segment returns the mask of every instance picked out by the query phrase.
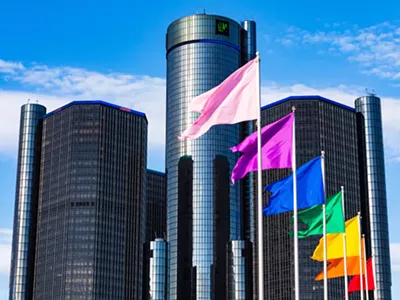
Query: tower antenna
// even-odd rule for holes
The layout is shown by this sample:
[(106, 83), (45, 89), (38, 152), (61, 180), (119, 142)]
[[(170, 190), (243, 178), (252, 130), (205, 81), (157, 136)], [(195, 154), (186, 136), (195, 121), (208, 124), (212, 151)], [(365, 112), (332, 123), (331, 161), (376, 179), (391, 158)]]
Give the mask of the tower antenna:
[(369, 89), (365, 88), (367, 94), (371, 96), (376, 96), (375, 90), (373, 89), (372, 88), (372, 93), (368, 92), (368, 90)]

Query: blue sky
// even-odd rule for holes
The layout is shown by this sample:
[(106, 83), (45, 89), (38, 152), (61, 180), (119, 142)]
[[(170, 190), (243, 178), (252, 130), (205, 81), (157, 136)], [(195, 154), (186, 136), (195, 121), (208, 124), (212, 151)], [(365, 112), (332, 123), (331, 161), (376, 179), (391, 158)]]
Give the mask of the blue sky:
[(239, 21), (252, 18), (258, 25), (258, 47), (262, 61), (262, 100), (265, 104), (293, 94), (317, 94), (352, 106), (355, 98), (364, 94), (364, 88), (374, 89), (383, 100), (383, 110), (385, 145), (394, 299), (400, 298), (400, 232), (394, 230), (400, 225), (395, 213), (400, 209), (396, 196), (397, 175), (400, 170), (400, 51), (400, 3), (395, 1), (305, 1), (149, 1), (48, 1), (22, 1), (1, 1), (0, 6), (0, 103), (0, 185), (0, 299), (6, 299), (8, 284), (9, 256), (15, 192), (17, 135), (19, 122), (19, 108), (29, 99), (38, 100), (52, 110), (74, 99), (100, 99), (144, 111), (149, 117), (149, 167), (160, 170), (164, 169), (165, 59), (165, 32), (169, 23), (180, 17), (203, 11), (227, 16)]

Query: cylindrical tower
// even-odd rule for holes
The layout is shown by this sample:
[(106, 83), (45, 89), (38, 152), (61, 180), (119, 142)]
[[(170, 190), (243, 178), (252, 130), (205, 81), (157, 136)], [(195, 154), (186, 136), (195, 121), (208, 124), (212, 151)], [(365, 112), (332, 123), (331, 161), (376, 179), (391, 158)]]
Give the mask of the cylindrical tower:
[(150, 272), (149, 281), (150, 279), (149, 299), (154, 300), (165, 300), (167, 291), (167, 257), (168, 259), (167, 252), (168, 244), (162, 239), (156, 239), (150, 242), (150, 253), (151, 251), (150, 260)]
[(373, 95), (358, 97), (355, 101), (356, 110), (359, 118), (362, 129), (365, 133), (365, 144), (368, 194), (369, 214), (371, 238), (371, 253), (374, 258), (376, 288), (375, 291), (375, 299), (384, 300), (391, 300), (391, 278), (390, 255), (388, 225), (385, 172), (384, 152), (382, 126), (381, 105), (381, 99)]
[(230, 241), (227, 248), (227, 265), (228, 269), (227, 280), (227, 299), (232, 300), (247, 300), (253, 298), (252, 287), (253, 276), (252, 271), (252, 244), (250, 241), (238, 240)]
[(214, 15), (198, 14), (176, 20), (168, 27), (166, 41), (167, 58), (166, 165), (168, 177), (168, 219), (167, 226), (170, 255), (170, 282), (169, 293), (170, 299), (188, 299), (193, 295), (197, 300), (206, 299), (223, 299), (226, 290), (224, 281), (226, 272), (226, 246), (230, 239), (240, 239), (243, 231), (243, 212), (241, 198), (241, 184), (230, 186), (229, 177), (238, 157), (237, 153), (232, 153), (229, 148), (239, 143), (242, 137), (240, 125), (218, 125), (196, 140), (179, 141), (178, 136), (198, 117), (199, 113), (188, 113), (188, 105), (194, 97), (211, 89), (220, 83), (243, 64), (243, 28), (236, 22), (228, 18)]
[(9, 300), (23, 300), (32, 298), (33, 278), (33, 270), (35, 250), (36, 220), (38, 188), (37, 183), (39, 172), (41, 129), (39, 122), (42, 117), (46, 114), (46, 108), (40, 104), (28, 103), (21, 107), (18, 159), (17, 172), (16, 193), (12, 247)]

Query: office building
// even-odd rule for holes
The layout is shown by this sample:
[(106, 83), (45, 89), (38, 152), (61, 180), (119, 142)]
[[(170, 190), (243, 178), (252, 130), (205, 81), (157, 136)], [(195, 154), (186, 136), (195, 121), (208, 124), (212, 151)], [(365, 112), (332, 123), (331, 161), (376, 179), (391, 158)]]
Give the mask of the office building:
[(147, 117), (142, 113), (100, 101), (74, 101), (44, 116), (41, 153), (35, 267), (34, 290), (34, 299), (130, 299), (139, 300), (142, 296), (142, 254), (145, 235), (145, 203), (147, 147)]
[[(143, 295), (142, 300), (153, 299), (154, 293), (150, 293), (150, 282), (158, 281), (159, 278), (150, 278), (150, 264), (151, 256), (154, 251), (152, 251), (151, 246), (154, 241), (158, 241), (166, 239), (166, 212), (167, 208), (166, 181), (166, 174), (164, 173), (148, 169), (147, 172), (146, 195), (146, 241), (143, 247), (143, 286), (142, 291)], [(162, 285), (166, 292), (167, 286), (168, 285), (164, 284)], [(158, 290), (161, 287), (157, 284)], [(160, 292), (157, 293), (159, 296)]]
[(146, 194), (146, 241), (148, 242), (153, 241), (157, 238), (166, 238), (166, 227), (167, 200), (166, 189), (166, 174), (164, 173), (148, 169), (147, 171)]
[(252, 246), (252, 242), (241, 240), (236, 241), (230, 241), (227, 248), (227, 269), (228, 267), (227, 276), (227, 283), (228, 287), (227, 294), (227, 300), (242, 300), (253, 299), (252, 289), (246, 288), (247, 287), (251, 287), (253, 283), (252, 264), (253, 255)]
[(214, 126), (207, 133), (195, 140), (179, 140), (178, 136), (197, 118), (198, 114), (188, 112), (188, 105), (194, 97), (215, 87), (250, 59), (255, 57), (256, 42), (255, 25), (254, 21), (245, 21), (242, 25), (228, 18), (204, 13), (181, 18), (171, 23), (167, 30), (166, 41), (167, 76), (166, 135), (166, 161), (168, 206), (167, 217), (167, 239), (169, 246), (169, 300), (182, 299), (226, 299), (227, 289), (226, 277), (227, 247), (230, 240), (242, 240), (254, 238), (254, 227), (249, 226), (253, 219), (252, 199), (247, 192), (252, 188), (247, 181), (230, 186), (230, 174), (240, 154), (231, 152), (229, 148), (238, 144), (249, 131), (249, 124), (223, 125)]
[(369, 207), (369, 227), (371, 239), (371, 254), (374, 258), (374, 268), (376, 287), (373, 299), (382, 300), (391, 300), (391, 274), (390, 257), (387, 204), (386, 193), (385, 166), (382, 127), (381, 104), (381, 99), (373, 95), (367, 95), (354, 100), (359, 124), (359, 130), (363, 139), (361, 142), (365, 145), (366, 169), (368, 192), (367, 196)]
[(168, 277), (167, 267), (168, 261), (168, 244), (162, 239), (157, 238), (155, 241), (150, 242), (150, 276), (150, 280), (149, 299), (154, 300), (163, 300), (167, 299), (167, 287)]
[[(357, 117), (355, 109), (318, 96), (293, 96), (262, 107), (262, 126), (269, 124), (292, 112), (292, 106), (296, 106), (296, 149), (297, 167), (320, 155), (322, 150), (325, 151), (325, 172), (327, 197), (331, 196), (340, 191), (342, 184), (345, 188), (345, 197), (346, 219), (356, 216), (358, 212), (364, 210), (368, 205), (367, 198), (360, 198), (366, 187), (362, 185), (364, 175), (360, 166), (363, 147), (358, 145)], [(264, 216), (264, 279), (265, 299), (294, 299), (294, 272), (293, 239), (287, 232), (294, 230), (291, 222), (292, 212), (269, 216)], [(312, 260), (310, 258), (321, 236), (299, 239), (300, 299), (305, 300), (323, 300), (323, 281), (315, 281), (314, 279), (323, 269), (323, 264)], [(263, 170), (263, 186), (284, 178), (291, 173), (290, 169)], [(344, 285), (343, 278), (329, 279), (329, 297), (333, 299), (339, 299), (343, 298)], [(263, 191), (264, 205), (267, 204), (269, 192)], [(359, 299), (359, 294), (354, 294), (351, 299)]]
[(21, 106), (18, 158), (17, 170), (16, 193), (14, 217), (11, 264), (9, 300), (19, 300), (32, 299), (33, 279), (33, 268), (35, 256), (36, 218), (37, 203), (38, 193), (37, 184), (40, 168), (40, 147), (36, 147), (41, 144), (41, 119), (46, 113), (46, 108), (38, 104), (29, 103)]

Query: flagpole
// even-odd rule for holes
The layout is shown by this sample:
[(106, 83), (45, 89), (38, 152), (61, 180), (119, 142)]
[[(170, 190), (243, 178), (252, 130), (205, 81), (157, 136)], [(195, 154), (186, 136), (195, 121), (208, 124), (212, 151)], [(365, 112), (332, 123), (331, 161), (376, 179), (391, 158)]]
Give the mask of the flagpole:
[(295, 267), (294, 265), (295, 273), (295, 300), (300, 300), (299, 294), (299, 258), (298, 251), (299, 253), (298, 242), (298, 223), (297, 200), (297, 178), (296, 169), (297, 171), (296, 162), (296, 143), (295, 120), (295, 111), (296, 109), (293, 105), (292, 110), (294, 114), (293, 121), (293, 133), (292, 140), (293, 138), (292, 155), (292, 162), (293, 184), (293, 203), (294, 225), (294, 257)]
[(362, 278), (363, 280), (362, 268), (363, 270), (362, 261), (362, 253), (361, 236), (362, 238), (361, 231), (361, 215), (359, 211), (358, 213), (358, 217), (359, 235), (359, 255), (360, 273), (360, 288), (361, 300), (364, 300), (364, 295), (363, 282)]
[(259, 300), (264, 300), (264, 272), (263, 249), (263, 223), (262, 210), (263, 206), (262, 197), (262, 154), (261, 150), (262, 146), (261, 135), (261, 94), (260, 87), (261, 83), (260, 74), (260, 64), (259, 51), (256, 54), (258, 61), (258, 70), (257, 75), (258, 79), (257, 90), (258, 88), (257, 94), (259, 99), (258, 104), (259, 106), (258, 111), (257, 128), (258, 136), (257, 140), (258, 152), (258, 171), (257, 175), (258, 179), (258, 288)]
[[(349, 299), (348, 284), (348, 275), (347, 256), (347, 249), (346, 230), (343, 234), (344, 255), (344, 268), (345, 292), (345, 299), (347, 300)], [(342, 205), (343, 219), (346, 220), (345, 214), (345, 210), (344, 191), (344, 186), (341, 186), (342, 196)]]
[[(324, 272), (324, 300), (328, 300), (328, 286), (327, 265), (327, 246), (326, 217), (326, 205), (324, 204), (322, 205), (323, 213), (323, 237), (324, 245), (323, 243), (324, 259), (324, 264), (323, 268)], [(321, 163), (322, 175), (323, 185), (324, 195), (324, 199), (326, 199), (326, 193), (325, 172), (325, 152), (321, 150)]]
[(366, 300), (369, 300), (369, 295), (368, 276), (367, 265), (366, 260), (367, 262), (366, 255), (366, 251), (365, 238), (365, 234), (363, 234), (363, 247), (364, 265), (364, 269), (365, 275), (364, 275), (366, 287)]

